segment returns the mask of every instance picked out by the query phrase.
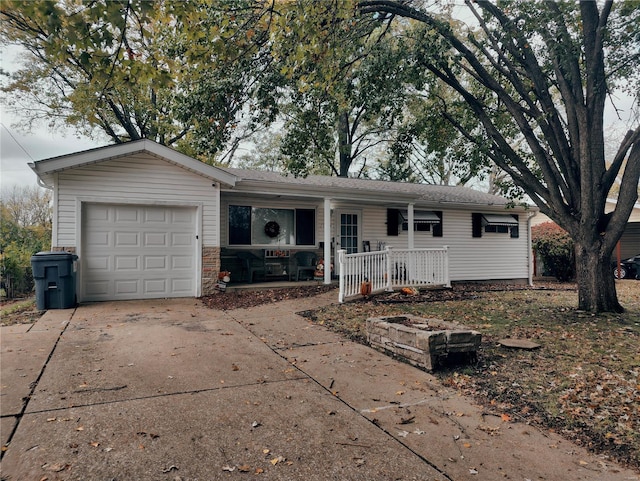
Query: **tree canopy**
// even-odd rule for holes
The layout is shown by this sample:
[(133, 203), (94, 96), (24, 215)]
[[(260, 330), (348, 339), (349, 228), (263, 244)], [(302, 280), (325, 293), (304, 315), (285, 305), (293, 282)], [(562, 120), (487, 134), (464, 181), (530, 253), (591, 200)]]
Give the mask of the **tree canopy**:
[[(604, 118), (607, 95), (622, 87), (638, 99), (640, 70), (640, 10), (638, 2), (592, 2), (464, 1), (475, 27), (462, 32), (451, 29), (449, 18), (432, 9), (404, 1), (364, 0), (358, 3), (362, 15), (392, 15), (415, 20), (420, 26), (416, 33), (421, 65), (451, 87), (473, 112), (482, 128), (481, 135), (465, 126), (447, 107), (441, 112), (471, 142), (476, 144), (550, 217), (570, 234), (575, 244), (580, 308), (593, 311), (620, 310), (609, 265), (612, 252), (621, 235), (637, 198), (640, 173), (640, 126), (637, 121), (628, 131), (610, 163), (605, 162)], [(615, 180), (622, 175), (616, 209), (611, 213), (605, 213), (605, 202)]]
[(64, 122), (89, 135), (101, 130), (115, 143), (148, 138), (208, 159), (232, 139), (240, 116), (250, 99), (261, 103), (248, 123), (248, 128), (269, 115), (271, 90), (266, 86), (271, 75), (267, 72), (270, 62), (260, 49), (268, 38), (266, 10), (254, 8), (252, 1), (206, 2), (185, 2), (133, 0), (100, 0), (79, 3), (73, 0), (25, 2), (8, 0), (2, 3), (2, 42), (20, 45), (28, 52), (22, 65), (3, 86), (3, 90), (13, 93), (14, 106), (30, 121), (45, 119), (53, 126)]

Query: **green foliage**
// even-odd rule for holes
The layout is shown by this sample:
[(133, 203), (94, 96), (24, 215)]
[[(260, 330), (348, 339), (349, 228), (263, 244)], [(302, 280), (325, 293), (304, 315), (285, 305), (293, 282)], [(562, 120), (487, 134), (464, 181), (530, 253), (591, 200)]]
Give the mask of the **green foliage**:
[(35, 188), (16, 188), (3, 196), (0, 206), (0, 213), (1, 217), (0, 228), (1, 276), (3, 289), (8, 297), (12, 297), (28, 294), (33, 289), (33, 281), (30, 260), (32, 255), (40, 251), (48, 251), (51, 247), (51, 223), (50, 192)]
[(265, 82), (257, 83), (256, 78), (278, 80), (267, 73), (270, 63), (261, 50), (269, 24), (265, 9), (250, 0), (185, 2), (134, 0), (100, 0), (81, 3), (71, 0), (56, 2), (4, 1), (0, 11), (2, 19), (0, 30), (3, 43), (22, 47), (26, 52), (23, 65), (3, 86), (4, 91), (10, 93), (11, 106), (32, 123), (44, 118), (53, 126), (62, 121), (90, 136), (100, 131), (115, 142), (149, 138), (165, 145), (172, 145), (209, 162), (233, 136), (240, 117), (250, 98), (259, 105), (251, 119), (263, 121), (273, 115), (268, 109), (274, 105), (269, 97), (275, 93)]
[(285, 4), (277, 20), (279, 29), (274, 34), (273, 55), (286, 79), (288, 94), (281, 99), (281, 108), (285, 121), (281, 154), (284, 167), (295, 174), (324, 173), (346, 176), (355, 169), (362, 170), (378, 144), (389, 141), (393, 127), (402, 116), (407, 96), (408, 74), (403, 37), (391, 36), (388, 22), (358, 15), (351, 1), (323, 2), (301, 0)]
[(572, 239), (566, 231), (553, 222), (547, 222), (532, 227), (532, 246), (536, 253), (540, 255), (549, 274), (554, 276), (561, 281), (566, 281), (572, 279), (575, 274), (575, 266), (574, 245)]

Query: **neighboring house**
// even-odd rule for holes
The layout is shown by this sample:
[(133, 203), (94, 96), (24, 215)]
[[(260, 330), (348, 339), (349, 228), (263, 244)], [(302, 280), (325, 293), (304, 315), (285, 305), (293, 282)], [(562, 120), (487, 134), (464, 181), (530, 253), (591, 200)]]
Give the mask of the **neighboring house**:
[[(509, 208), (506, 199), (465, 188), (316, 176), (301, 178), (273, 173), (210, 166), (150, 140), (140, 140), (38, 161), (30, 165), (43, 185), (54, 190), (52, 249), (75, 252), (79, 256), (78, 297), (80, 301), (200, 296), (214, 292), (220, 270), (231, 270), (232, 281), (247, 277), (237, 253), (248, 251), (270, 259), (268, 269), (258, 275), (286, 275), (295, 251), (311, 251), (333, 263), (338, 249), (353, 252), (384, 247), (417, 248), (449, 246), (449, 269), (451, 281), (531, 280), (530, 218), (537, 209)], [(330, 269), (325, 269), (325, 282), (330, 282)]]
[[(627, 224), (619, 242), (620, 252), (620, 258), (625, 259), (640, 254), (640, 203), (636, 203), (628, 220)], [(553, 222), (549, 217), (539, 212), (532, 221), (532, 225), (538, 225), (547, 222)], [(615, 208), (617, 202), (616, 199), (606, 199), (606, 205), (605, 212), (612, 212)], [(614, 252), (614, 258), (618, 255)]]

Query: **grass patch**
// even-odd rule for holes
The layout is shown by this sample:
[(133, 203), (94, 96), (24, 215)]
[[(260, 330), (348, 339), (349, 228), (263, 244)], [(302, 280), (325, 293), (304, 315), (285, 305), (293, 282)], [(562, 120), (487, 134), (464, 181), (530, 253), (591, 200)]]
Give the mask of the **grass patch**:
[(34, 322), (42, 316), (43, 312), (36, 309), (36, 302), (34, 298), (30, 298), (18, 301), (6, 303), (0, 309), (0, 325), (5, 326), (22, 323), (30, 323)]
[[(397, 298), (397, 294), (376, 296), (370, 299), (326, 307), (306, 314), (313, 320), (358, 341), (365, 342), (364, 322), (368, 317), (409, 314), (459, 322), (482, 333), (483, 339), (477, 362), (472, 365), (448, 368), (435, 373), (443, 383), (473, 397), (489, 410), (557, 431), (575, 442), (595, 452), (609, 455), (623, 463), (638, 468), (640, 461), (640, 281), (628, 280), (617, 283), (619, 298), (627, 310), (624, 314), (606, 314), (596, 315), (576, 310), (577, 292), (571, 287), (561, 286), (556, 290), (537, 290), (531, 289), (482, 291), (481, 285), (456, 287), (459, 299), (450, 300), (422, 299), (417, 302), (386, 303)], [(507, 337), (531, 339), (543, 346), (534, 351), (510, 350), (497, 345), (497, 340)], [(450, 291), (441, 297), (456, 297)]]

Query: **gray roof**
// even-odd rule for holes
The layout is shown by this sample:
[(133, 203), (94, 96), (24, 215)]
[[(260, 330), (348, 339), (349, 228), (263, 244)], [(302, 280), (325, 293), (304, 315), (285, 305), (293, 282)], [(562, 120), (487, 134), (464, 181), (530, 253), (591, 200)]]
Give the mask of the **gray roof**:
[(238, 178), (237, 187), (242, 187), (243, 182), (271, 184), (274, 189), (278, 183), (282, 188), (305, 187), (322, 190), (329, 195), (336, 193), (371, 194), (373, 200), (377, 196), (389, 197), (395, 194), (404, 198), (408, 197), (413, 198), (416, 202), (466, 204), (501, 206), (506, 206), (510, 201), (500, 196), (489, 194), (466, 187), (458, 186), (448, 186), (349, 178), (311, 175), (307, 177), (300, 177), (274, 172), (232, 168), (221, 168)]

